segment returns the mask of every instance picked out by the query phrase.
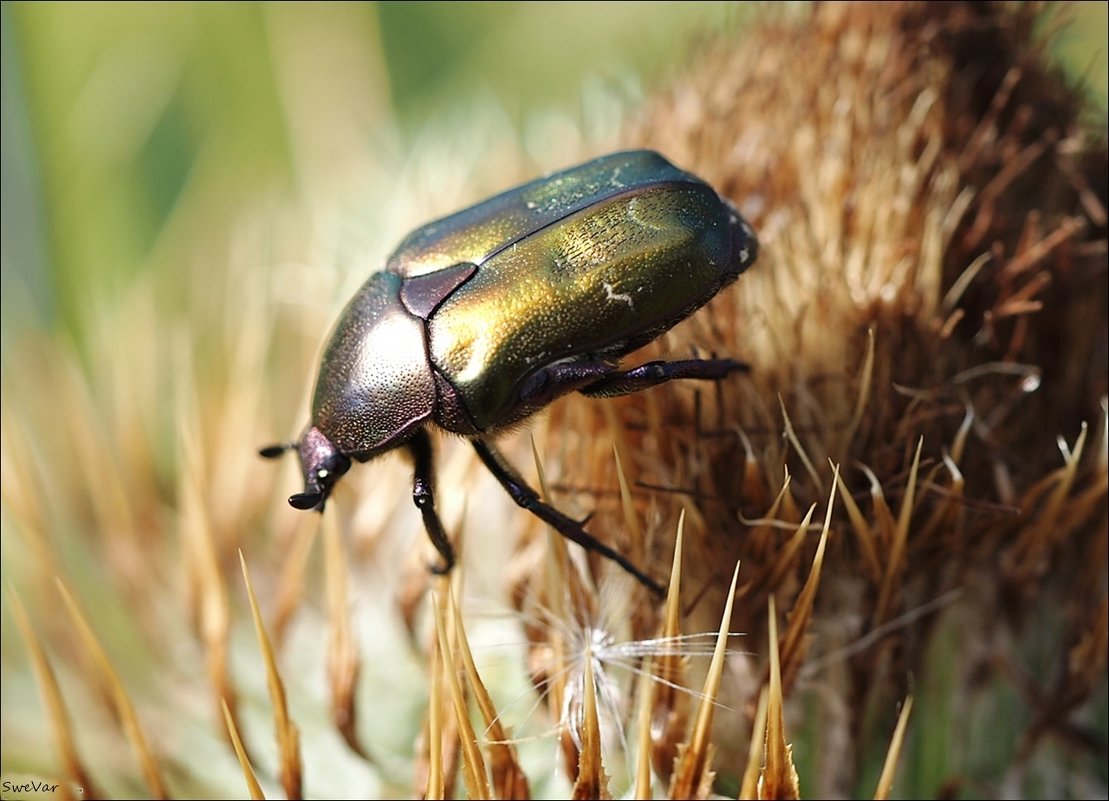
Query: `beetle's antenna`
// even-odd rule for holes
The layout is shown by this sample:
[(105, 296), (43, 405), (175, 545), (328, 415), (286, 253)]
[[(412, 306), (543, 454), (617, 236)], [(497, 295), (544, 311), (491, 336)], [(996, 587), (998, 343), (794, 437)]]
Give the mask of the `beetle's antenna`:
[(279, 443), (270, 445), (260, 448), (258, 452), (261, 457), (269, 459), (273, 459), (281, 457), (286, 451), (298, 449), (298, 443), (292, 442), (290, 443)]

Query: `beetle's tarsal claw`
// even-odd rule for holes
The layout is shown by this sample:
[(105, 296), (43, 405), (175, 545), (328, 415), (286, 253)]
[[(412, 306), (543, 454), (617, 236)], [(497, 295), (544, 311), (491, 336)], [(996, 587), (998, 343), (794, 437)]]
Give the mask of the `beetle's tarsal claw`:
[(293, 507), (300, 510), (310, 510), (318, 508), (322, 511), (324, 499), (322, 493), (316, 492), (304, 492), (290, 496), (288, 500), (289, 504)]
[(453, 570), (453, 560), (451, 561), (444, 561), (430, 564), (429, 569), (432, 574), (439, 576), (447, 575)]

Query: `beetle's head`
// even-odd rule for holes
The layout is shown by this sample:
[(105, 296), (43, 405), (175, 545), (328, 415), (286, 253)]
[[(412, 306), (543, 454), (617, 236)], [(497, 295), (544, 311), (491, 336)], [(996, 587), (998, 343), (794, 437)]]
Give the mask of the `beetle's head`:
[(304, 434), (299, 442), (263, 448), (260, 452), (262, 456), (269, 458), (277, 457), (287, 450), (296, 450), (299, 454), (305, 481), (304, 491), (288, 497), (290, 505), (297, 509), (322, 511), (334, 484), (351, 466), (350, 458), (341, 453), (329, 439), (317, 427), (312, 426)]

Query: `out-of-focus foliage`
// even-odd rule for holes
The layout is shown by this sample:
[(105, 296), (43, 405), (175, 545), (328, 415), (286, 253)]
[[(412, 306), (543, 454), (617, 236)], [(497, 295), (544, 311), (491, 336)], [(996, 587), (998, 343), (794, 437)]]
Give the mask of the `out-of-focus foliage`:
[[(742, 9), (730, 3), (353, 3), (331, 4), (185, 3), (61, 3), (5, 3), (3, 7), (3, 312), (5, 332), (28, 320), (56, 320), (78, 332), (92, 302), (151, 270), (170, 273), (190, 268), (190, 255), (224, 239), (237, 209), (322, 167), (338, 170), (353, 148), (400, 148), (437, 123), (475, 109), (473, 97), (494, 98), (508, 124), (526, 130), (535, 113), (564, 113), (580, 122), (590, 86), (600, 84), (634, 97), (641, 78), (658, 79), (687, 56), (692, 34), (742, 24)], [(1075, 19), (1058, 39), (1059, 57), (1106, 107), (1106, 5), (1082, 2), (1070, 11)], [(336, 140), (307, 146), (304, 138), (327, 138), (329, 129)], [(310, 87), (315, 103), (297, 103)]]
[(687, 55), (689, 32), (733, 24), (736, 8), (725, 3), (639, 4), (394, 3), (293, 4), (197, 3), (5, 3), (3, 9), (3, 288), (5, 329), (31, 318), (58, 321), (79, 333), (94, 303), (148, 272), (170, 292), (179, 286), (171, 275), (191, 268), (195, 255), (223, 243), (241, 208), (274, 191), (298, 190), (309, 197), (359, 149), (405, 148), (438, 121), (472, 113), (488, 113), (490, 95), (505, 112), (500, 124), (519, 125), (540, 109), (580, 116), (584, 85), (601, 83), (634, 96), (637, 75), (658, 76)]

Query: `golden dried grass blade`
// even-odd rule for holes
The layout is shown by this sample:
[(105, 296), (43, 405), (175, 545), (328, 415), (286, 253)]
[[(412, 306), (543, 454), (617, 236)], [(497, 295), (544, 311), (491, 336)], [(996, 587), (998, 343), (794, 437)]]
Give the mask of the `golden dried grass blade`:
[(583, 718), (578, 769), (571, 796), (575, 801), (587, 799), (601, 799), (605, 801), (612, 798), (608, 788), (608, 779), (604, 771), (601, 749), (601, 736), (594, 681), (592, 654), (588, 653), (584, 657), (583, 694)]
[[(545, 578), (548, 610), (552, 623), (544, 628), (550, 655), (546, 696), (548, 709), (553, 719), (561, 721), (566, 692), (566, 681), (570, 673), (568, 655), (569, 644), (565, 641), (564, 628), (554, 622), (592, 619), (590, 612), (590, 596), (586, 593), (583, 579), (570, 558), (566, 541), (551, 526), (546, 527), (548, 547), (551, 557), (546, 560)], [(579, 757), (578, 748), (569, 730), (564, 726), (559, 736), (568, 775), (575, 778)], [(550, 499), (549, 487), (537, 448), (532, 437), (531, 444), (539, 482), (541, 497)]]
[(839, 449), (841, 454), (848, 452), (849, 448), (869, 403), (873, 374), (875, 355), (875, 330), (872, 325), (867, 331), (867, 345), (862, 368), (859, 375), (857, 396), (852, 416), (842, 436)]
[(725, 604), (715, 648), (705, 681), (688, 743), (679, 748), (678, 761), (670, 787), (670, 797), (684, 799), (707, 798), (711, 788), (714, 774), (711, 769), (711, 760), (715, 750), (710, 737), (715, 708), (715, 702), (723, 673), (724, 662), (740, 564), (737, 562)]
[(122, 723), (126, 736), (134, 750), (152, 797), (157, 798), (169, 798), (168, 794), (153, 753), (133, 705), (106, 653), (96, 637), (87, 619), (63, 581), (58, 577), (56, 582), (68, 611), (87, 650), (100, 670), (102, 680), (107, 687), (115, 709)]
[(530, 789), (515, 748), (511, 741), (513, 736), (502, 723), (487, 689), (478, 672), (468, 640), (463, 619), (452, 588), (448, 596), (448, 606), (454, 628), (456, 649), (463, 662), (468, 682), (486, 727), (485, 737), (488, 749), (493, 792), (496, 798), (525, 800), (530, 798)]
[(1082, 521), (1091, 520), (1096, 514), (1104, 512), (1106, 495), (1109, 494), (1109, 475), (1104, 470), (1093, 477), (1089, 485), (1074, 494), (1069, 498), (1060, 521), (1060, 527), (1065, 531), (1069, 531), (1075, 526), (1080, 525)]
[(1096, 454), (1096, 464), (1098, 473), (1104, 478), (1109, 472), (1109, 396), (1103, 394), (1100, 401), (1100, 405), (1102, 412), (1101, 420), (1102, 432), (1100, 439), (1100, 446)]
[(75, 408), (62, 413), (62, 417), (70, 424), (72, 450), (86, 486), (97, 488), (88, 496), (92, 506), (92, 519), (97, 521), (97, 528), (102, 535), (106, 553), (114, 568), (132, 586), (144, 586), (138, 571), (142, 561), (123, 556), (144, 551), (139, 539), (139, 528), (127, 479), (122, 473), (120, 463), (122, 456), (113, 438), (114, 432), (107, 430), (103, 419), (87, 413), (84, 408), (98, 408), (89, 386), (82, 376), (82, 367), (74, 360), (67, 364), (66, 388), (59, 391), (58, 396), (73, 404)]
[(783, 464), (784, 474), (785, 475), (781, 497), (782, 497), (780, 517), (781, 521), (796, 523), (801, 517), (795, 496), (793, 495), (791, 478), (788, 469), (788, 465)]
[(915, 501), (919, 464), (923, 441), (922, 436), (918, 441), (898, 517), (882, 584), (875, 610), (874, 619), (875, 626), (885, 623), (891, 615), (894, 594), (897, 588), (897, 583), (902, 574), (908, 538), (910, 521)]
[(782, 486), (769, 508), (760, 518), (749, 520), (741, 516), (739, 521), (751, 527), (748, 537), (751, 543), (752, 554), (761, 558), (777, 552), (777, 546), (778, 540), (773, 531), (773, 523), (789, 518), (783, 509), (790, 494), (791, 475), (786, 467)]
[(783, 693), (787, 693), (803, 663), (805, 652), (804, 636), (812, 617), (817, 589), (819, 585), (839, 480), (839, 466), (835, 465), (833, 475), (833, 486), (829, 494), (828, 506), (819, 542), (809, 575), (790, 612), (787, 629), (781, 645), (781, 659), (783, 682)]
[[(667, 638), (680, 636), (681, 630), (681, 622), (682, 610), (681, 603), (682, 581), (682, 553), (685, 543), (685, 508), (678, 512), (678, 527), (674, 534), (674, 557), (670, 564), (670, 585), (667, 589), (667, 608), (662, 629), (662, 636)], [(676, 656), (668, 651), (664, 658), (669, 659)]]
[[(674, 759), (678, 754), (678, 746), (685, 734), (686, 723), (689, 719), (690, 696), (677, 688), (685, 686), (685, 675), (690, 660), (677, 650), (669, 648), (660, 654), (652, 673), (644, 672), (644, 676), (651, 677), (651, 760), (654, 764), (654, 769), (664, 781), (669, 780), (674, 770)], [(685, 549), (685, 508), (678, 514), (678, 529), (674, 537), (674, 556), (670, 569), (670, 585), (667, 590), (667, 604), (663, 613), (662, 640), (669, 642), (680, 642), (681, 632), (682, 555)], [(659, 682), (654, 682), (653, 676), (659, 677)]]
[[(677, 638), (680, 633), (680, 618), (681, 614), (680, 599), (684, 534), (685, 508), (680, 511), (676, 530), (674, 554), (673, 555), (671, 573), (666, 602), (663, 638)], [(668, 652), (665, 656), (668, 660), (672, 655)]]
[(764, 685), (759, 694), (749, 746), (748, 759), (741, 782), (738, 799), (753, 801), (758, 798), (760, 773), (761, 773), (766, 741), (766, 725), (768, 710), (769, 687)]
[(823, 494), (824, 489), (823, 480), (810, 459), (806, 450), (797, 436), (783, 399), (779, 393), (778, 397), (783, 417), (785, 432), (787, 438), (797, 453), (814, 484)]
[(771, 570), (762, 584), (771, 592), (780, 587), (786, 576), (794, 566), (794, 561), (805, 541), (808, 530), (816, 505), (812, 503), (789, 539), (776, 556)]
[(908, 696), (901, 710), (878, 783), (874, 798), (878, 801), (882, 801), (888, 798), (891, 790), (907, 727), (913, 704), (913, 696)]
[[(444, 730), (442, 714), (443, 710), (444, 665), (437, 637), (430, 653), (428, 716), (426, 738), (426, 785), (422, 797), (429, 799), (444, 799), (446, 795), (443, 744)], [(422, 767), (417, 759), (417, 774)], [(417, 788), (421, 785), (417, 778)]]
[(272, 622), (272, 640), (276, 649), (280, 650), (285, 640), (285, 633), (304, 595), (304, 577), (311, 552), (323, 522), (321, 515), (303, 515), (297, 517), (298, 525), (289, 538), (290, 546), (286, 549), (286, 553), (277, 582), (275, 606)]
[(963, 539), (963, 527), (957, 515), (964, 492), (965, 478), (955, 461), (945, 449), (942, 455), (942, 463), (950, 479), (950, 485), (937, 501), (926, 522), (922, 525), (917, 536), (919, 542), (925, 542), (939, 533), (949, 544)]
[(882, 572), (878, 558), (875, 540), (870, 526), (842, 479), (839, 483), (840, 495), (856, 538), (863, 559), (863, 563), (869, 578), (876, 582), (880, 579)]
[[(436, 698), (438, 705), (440, 728), (440, 738), (432, 744), (438, 749), (443, 783), (443, 796), (448, 799), (455, 795), (455, 783), (458, 776), (458, 764), (461, 745), (459, 724), (453, 710), (453, 702), (450, 697), (449, 677), (447, 673), (448, 665), (442, 658), (437, 630), (432, 632), (432, 650), (439, 655), (438, 692)], [(435, 576), (435, 588), (430, 598), (445, 622), (449, 643), (452, 639), (450, 618), (447, 613), (446, 602), (451, 586), (451, 575)]]
[[(1077, 472), (1088, 434), (1088, 426), (1084, 421), (1073, 448), (1067, 448), (1061, 436), (1059, 442), (1064, 454), (1064, 466), (1051, 474), (1052, 486), (1042, 509), (1033, 524), (1025, 528), (1013, 549), (1010, 559), (1016, 578), (1021, 579), (1034, 575), (1045, 554), (1061, 537), (1063, 533), (1059, 524), (1059, 518), (1064, 510), (1077, 476)], [(1031, 503), (1026, 499), (1022, 504), (1026, 512), (1031, 510)]]
[(264, 801), (265, 797), (245, 750), (236, 725), (230, 710), (225, 701), (221, 705), (225, 723), (230, 739), (241, 767), (250, 797), (256, 801)]
[(486, 768), (469, 715), (466, 698), (455, 665), (439, 593), (435, 593), (432, 602), (435, 619), (438, 645), (443, 667), (444, 674), (454, 710), (461, 744), (463, 777), (470, 798), (488, 799), (492, 797), (486, 773)]
[(1081, 697), (1095, 688), (1104, 681), (1107, 662), (1109, 662), (1109, 594), (1103, 597), (1096, 611), (1090, 616), (1084, 632), (1067, 654), (1065, 687), (1062, 691), (1063, 698)]
[(972, 427), (975, 418), (973, 409), (968, 405), (964, 418), (952, 440), (950, 451), (950, 456), (956, 465), (961, 464), (966, 447), (967, 439)]
[(55, 549), (45, 535), (50, 529), (46, 521), (44, 503), (49, 496), (41, 487), (28, 439), (34, 439), (34, 432), (29, 429), (25, 421), (15, 419), (14, 407), (6, 401), (0, 413), (0, 473), (3, 477), (0, 487), (0, 498), (8, 515), (18, 524), (4, 530), (6, 535), (9, 530), (27, 544), (35, 556), (36, 578), (46, 580), (62, 572)]
[[(629, 444), (627, 427), (624, 422), (618, 417), (616, 404), (602, 403), (595, 407), (604, 420), (604, 426), (598, 430), (603, 431), (610, 440), (615, 451), (626, 453), (635, 453), (634, 445)], [(658, 412), (657, 405), (649, 404), (646, 410), (649, 424), (647, 430), (659, 430), (650, 427), (650, 423), (661, 423), (658, 418)]]
[[(594, 613), (592, 599), (595, 595), (586, 589), (584, 576), (570, 557), (567, 541), (552, 526), (547, 526), (548, 546), (554, 558), (547, 560), (549, 567), (546, 577), (548, 581), (548, 602), (557, 619), (568, 620), (573, 612), (580, 616)], [(542, 462), (533, 438), (531, 445), (537, 472), (541, 498), (549, 502), (551, 498), (550, 489)]]
[(800, 799), (799, 782), (792, 759), (791, 748), (786, 739), (784, 723), (784, 705), (782, 691), (775, 599), (772, 595), (768, 599), (770, 663), (770, 672), (768, 696), (765, 764), (759, 784), (759, 798)]
[(739, 483), (740, 491), (740, 497), (746, 502), (757, 508), (765, 505), (768, 499), (769, 489), (764, 476), (762, 463), (755, 454), (754, 449), (746, 432), (742, 427), (737, 426), (735, 430), (744, 446), (744, 465), (742, 475), (742, 479)]
[(865, 464), (859, 464), (859, 467), (867, 477), (870, 484), (870, 492), (873, 510), (874, 521), (871, 529), (875, 536), (875, 541), (882, 550), (884, 556), (888, 557), (888, 553), (892, 543), (896, 526), (893, 515), (886, 500), (881, 482), (870, 467)]
[(620, 495), (623, 520), (630, 533), (629, 538), (630, 542), (635, 543), (637, 548), (643, 541), (642, 532), (638, 516), (635, 512), (634, 504), (627, 479), (618, 450), (614, 444), (613, 452)]
[[(54, 672), (20, 598), (12, 586), (8, 585), (6, 589), (9, 603), (16, 625), (28, 649), (36, 679), (47, 713), (55, 745), (69, 783), (82, 788), (82, 798), (89, 799), (101, 797), (101, 793), (92, 781), (77, 752), (72, 724)], [(58, 791), (67, 799), (75, 798), (68, 783), (60, 782)]]
[(327, 668), (331, 697), (331, 711), (334, 724), (349, 747), (357, 754), (367, 760), (373, 761), (357, 735), (357, 713), (355, 701), (355, 691), (361, 667), (360, 653), (353, 633), (349, 606), (347, 558), (335, 514), (321, 520), (324, 532), (324, 583), (326, 588), (329, 631)]
[(205, 495), (201, 479), (200, 437), (193, 416), (179, 410), (178, 426), (184, 464), (181, 481), (181, 532), (186, 578), (189, 583), (188, 596), (192, 604), (191, 610), (205, 654), (205, 663), (217, 719), (221, 714), (225, 704), (234, 718), (238, 714), (237, 695), (229, 674), (229, 650), (231, 621), (229, 603), (213, 527), (207, 511)]
[(655, 685), (653, 669), (653, 658), (649, 653), (645, 658), (639, 678), (638, 699), (638, 713), (636, 726), (637, 744), (637, 756), (635, 770), (635, 784), (632, 797), (640, 801), (644, 801), (653, 797), (651, 778), (651, 719)]
[[(673, 772), (678, 746), (685, 734), (690, 703), (688, 695), (677, 689), (685, 686), (689, 658), (680, 653), (679, 649), (667, 648), (658, 658), (655, 674), (659, 679), (657, 687), (653, 687), (651, 704), (652, 734), (651, 758), (656, 771), (664, 781), (669, 780)], [(671, 573), (664, 615), (662, 638), (664, 642), (680, 642), (680, 623), (681, 611), (680, 600), (685, 512), (683, 508), (679, 514)]]
[(959, 300), (980, 272), (990, 261), (992, 257), (990, 253), (986, 252), (981, 254), (968, 265), (953, 283), (945, 295), (941, 304), (945, 313), (949, 314), (955, 311)]
[(266, 672), (268, 689), (274, 713), (275, 733), (278, 747), (280, 779), (288, 799), (298, 799), (302, 797), (302, 768), (299, 745), (299, 731), (289, 715), (285, 690), (272, 646), (265, 627), (244, 556), (240, 549), (240, 562), (259, 646)]
[[(635, 563), (642, 563), (645, 549), (647, 545), (639, 518), (636, 513), (633, 498), (617, 445), (613, 444), (613, 452), (620, 495), (622, 516), (627, 533), (627, 539), (628, 557)], [(636, 581), (636, 587), (642, 586)]]
[[(551, 556), (546, 561), (545, 579), (547, 584), (548, 603), (556, 619), (567, 619), (565, 589), (570, 587), (571, 575), (574, 571), (569, 558), (568, 549), (564, 539), (551, 527), (547, 525), (548, 549)], [(537, 472), (540, 496), (547, 501), (550, 497), (549, 488), (540, 455), (533, 436), (530, 443)]]

